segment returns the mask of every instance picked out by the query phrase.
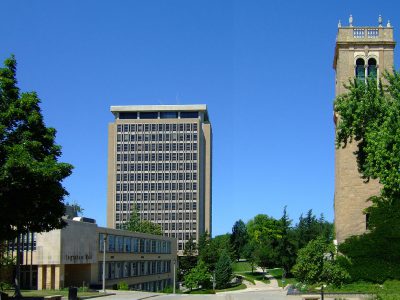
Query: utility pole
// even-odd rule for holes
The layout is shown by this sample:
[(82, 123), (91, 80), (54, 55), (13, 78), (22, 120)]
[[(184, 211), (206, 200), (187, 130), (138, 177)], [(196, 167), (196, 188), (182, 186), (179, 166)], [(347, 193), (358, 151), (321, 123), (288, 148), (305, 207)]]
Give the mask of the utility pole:
[(103, 293), (106, 293), (105, 284), (105, 275), (106, 269), (105, 265), (106, 261), (106, 246), (107, 234), (104, 234), (103, 237), (103, 264), (102, 281)]

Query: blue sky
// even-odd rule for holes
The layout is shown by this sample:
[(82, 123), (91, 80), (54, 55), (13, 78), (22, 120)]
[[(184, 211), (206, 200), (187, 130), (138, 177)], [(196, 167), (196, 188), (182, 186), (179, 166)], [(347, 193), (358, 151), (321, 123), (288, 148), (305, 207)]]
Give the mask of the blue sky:
[(207, 103), (213, 128), (213, 235), (231, 231), (233, 223), (240, 218), (246, 221), (260, 212), (279, 218), (285, 205), (291, 218), (296, 222), (300, 214), (311, 208), (317, 214), (323, 213), (328, 220), (333, 221), (334, 161), (334, 130), (332, 118), (332, 105), (334, 97), (334, 73), (332, 66), (338, 19), (347, 26), (349, 13), (354, 15), (354, 25), (376, 25), (379, 13), (395, 27), (395, 38), (399, 41), (400, 4), (397, 0), (387, 1), (330, 0), (326, 1), (186, 1), (165, 0), (117, 1), (17, 1), (0, 0), (0, 61), (15, 53), (18, 63), (18, 80), (22, 91), (36, 91), (42, 100), (42, 109), (47, 125), (57, 128), (57, 141), (63, 148), (62, 160), (75, 166), (74, 172), (64, 183), (71, 195), (66, 201), (79, 203), (85, 210), (85, 215), (96, 219), (101, 226), (106, 224), (107, 147), (107, 123), (114, 121), (108, 107), (114, 105)]

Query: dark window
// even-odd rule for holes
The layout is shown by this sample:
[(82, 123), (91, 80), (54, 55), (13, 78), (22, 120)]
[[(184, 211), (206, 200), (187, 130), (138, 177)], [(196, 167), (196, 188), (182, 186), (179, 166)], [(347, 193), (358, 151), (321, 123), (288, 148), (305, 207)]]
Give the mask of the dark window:
[(120, 112), (119, 115), (119, 119), (137, 119), (137, 112)]
[(174, 119), (178, 118), (178, 113), (176, 112), (160, 112), (160, 118), (163, 119), (169, 119), (174, 118)]
[(181, 112), (180, 115), (181, 118), (198, 118), (198, 112)]
[(363, 59), (362, 58), (358, 58), (356, 61), (356, 78), (361, 81), (364, 81), (365, 79), (365, 63)]
[(157, 119), (158, 117), (158, 112), (141, 112), (140, 115), (140, 119)]
[(366, 216), (366, 230), (369, 230), (370, 228), (370, 219), (369, 221), (370, 217), (369, 213), (367, 213)]
[(374, 58), (370, 58), (368, 61), (368, 77), (376, 79), (377, 77), (377, 63), (375, 59)]

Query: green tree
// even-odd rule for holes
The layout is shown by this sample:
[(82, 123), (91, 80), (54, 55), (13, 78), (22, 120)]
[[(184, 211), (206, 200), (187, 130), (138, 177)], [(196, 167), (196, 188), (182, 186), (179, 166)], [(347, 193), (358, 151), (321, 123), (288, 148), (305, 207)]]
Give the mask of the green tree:
[(216, 264), (215, 269), (215, 278), (216, 286), (218, 289), (222, 289), (228, 286), (230, 281), (232, 277), (233, 271), (231, 259), (226, 251), (223, 251), (220, 256)]
[(163, 235), (162, 229), (160, 225), (147, 220), (141, 220), (140, 217), (139, 212), (134, 209), (131, 212), (129, 220), (124, 224), (123, 228), (130, 231), (158, 235)]
[(197, 263), (197, 247), (192, 236), (190, 236), (189, 240), (185, 243), (185, 247), (184, 249), (183, 256), (178, 256), (179, 264), (178, 276), (178, 280), (182, 281), (184, 278)]
[(234, 255), (237, 260), (239, 260), (243, 254), (243, 251), (244, 247), (248, 241), (248, 237), (247, 230), (245, 223), (241, 220), (237, 220), (239, 221), (236, 221), (232, 229), (232, 233), (230, 237), (230, 242)]
[(316, 284), (325, 283), (339, 286), (350, 278), (348, 273), (334, 258), (335, 248), (333, 243), (327, 243), (323, 237), (319, 237), (316, 239), (311, 241), (303, 248), (299, 250), (297, 260), (292, 271), (296, 278), (300, 281), (309, 284)]
[(210, 236), (207, 231), (201, 235), (200, 236), (198, 246), (199, 257), (198, 258), (204, 262), (208, 268), (209, 271), (212, 272), (214, 271), (216, 262), (217, 262), (219, 253), (218, 252), (216, 248), (216, 244)]
[[(64, 213), (63, 199), (68, 193), (62, 185), (62, 181), (71, 174), (73, 168), (70, 164), (58, 162), (61, 152), (61, 147), (55, 143), (56, 130), (45, 125), (40, 107), (40, 100), (35, 92), (20, 93), (16, 78), (16, 59), (12, 56), (4, 61), (4, 67), (0, 69), (0, 240), (11, 239), (16, 237), (19, 244), (21, 234), (29, 232), (41, 232), (64, 227), (65, 223), (61, 218)], [(20, 297), (19, 281), (20, 265), (18, 252), (17, 257), (16, 296)]]
[(184, 278), (185, 286), (191, 290), (200, 286), (205, 287), (209, 286), (211, 277), (211, 275), (208, 270), (207, 265), (201, 260), (199, 260), (197, 264)]
[(255, 242), (251, 240), (245, 245), (245, 246), (243, 250), (244, 252), (244, 256), (249, 264), (250, 264), (252, 269), (252, 274), (254, 271), (254, 269), (257, 263), (257, 259), (256, 252), (257, 246)]
[(322, 214), (319, 219), (313, 214), (312, 209), (309, 209), (305, 217), (302, 215), (300, 216), (299, 221), (295, 229), (297, 248), (300, 249), (306, 245), (312, 240), (320, 236), (324, 236), (327, 242), (332, 241), (333, 237), (333, 223), (326, 222)]
[[(350, 258), (351, 262), (349, 270), (354, 279), (381, 281), (387, 278), (400, 278), (400, 274), (396, 270), (400, 270), (400, 235), (398, 218), (400, 214), (400, 110), (400, 74), (394, 70), (392, 74), (385, 72), (384, 77), (385, 85), (370, 78), (366, 83), (355, 80), (347, 85), (348, 93), (339, 96), (335, 101), (335, 112), (339, 116), (337, 124), (336, 139), (337, 147), (346, 147), (348, 143), (352, 142), (356, 143), (357, 148), (355, 152), (359, 173), (367, 182), (371, 179), (377, 179), (381, 185), (380, 195), (370, 198), (371, 206), (364, 211), (369, 216), (368, 223), (370, 232), (358, 237), (351, 237), (340, 245), (340, 250)], [(377, 254), (377, 250), (382, 250), (385, 254)]]
[(267, 267), (280, 266), (279, 257), (277, 251), (278, 242), (282, 237), (282, 230), (281, 225), (279, 221), (273, 218), (263, 214), (257, 215), (247, 223), (247, 230), (251, 241), (254, 247), (254, 252), (255, 260), (258, 265), (264, 269)]
[(287, 213), (286, 206), (284, 208), (283, 214), (280, 220), (281, 233), (281, 237), (278, 242), (276, 249), (278, 259), (278, 263), (282, 266), (287, 274), (288, 274), (295, 263), (296, 257), (296, 249), (293, 231), (291, 227), (291, 221)]

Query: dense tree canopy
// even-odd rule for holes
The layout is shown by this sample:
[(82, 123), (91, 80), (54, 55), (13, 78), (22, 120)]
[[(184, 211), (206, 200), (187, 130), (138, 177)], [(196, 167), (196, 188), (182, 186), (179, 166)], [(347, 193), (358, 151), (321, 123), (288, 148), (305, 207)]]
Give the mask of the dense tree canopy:
[(369, 214), (368, 224), (370, 231), (360, 236), (351, 237), (339, 246), (339, 250), (349, 258), (349, 264), (348, 269), (353, 280), (368, 280), (378, 282), (382, 282), (389, 278), (400, 279), (400, 189), (400, 74), (394, 70), (393, 74), (384, 73), (384, 84), (369, 79), (366, 83), (355, 80), (348, 85), (348, 93), (337, 98), (335, 102), (335, 111), (339, 116), (336, 141), (338, 147), (346, 147), (349, 142), (357, 142), (356, 156), (359, 172), (366, 181), (372, 178), (379, 180), (382, 188), (380, 194), (369, 199), (372, 205), (364, 211)]
[(382, 186), (382, 196), (400, 199), (400, 90), (400, 73), (394, 72), (393, 74), (385, 73), (385, 78), (387, 85), (377, 84), (375, 80), (370, 80), (366, 83), (355, 80), (347, 86), (349, 92), (338, 97), (335, 102), (335, 111), (340, 117), (337, 126), (337, 136), (336, 141), (338, 147), (346, 147), (347, 143), (353, 141), (357, 142), (357, 150), (356, 155), (359, 171), (363, 177), (367, 180), (371, 178), (378, 179)]
[(21, 93), (17, 87), (16, 72), (16, 61), (13, 56), (5, 61), (5, 66), (0, 69), (0, 240), (15, 237), (18, 233), (47, 231), (62, 227), (64, 223), (61, 218), (64, 213), (63, 198), (68, 194), (61, 182), (70, 175), (73, 167), (69, 164), (58, 162), (61, 152), (61, 147), (55, 143), (56, 130), (45, 125), (40, 107), (40, 100), (35, 92)]

